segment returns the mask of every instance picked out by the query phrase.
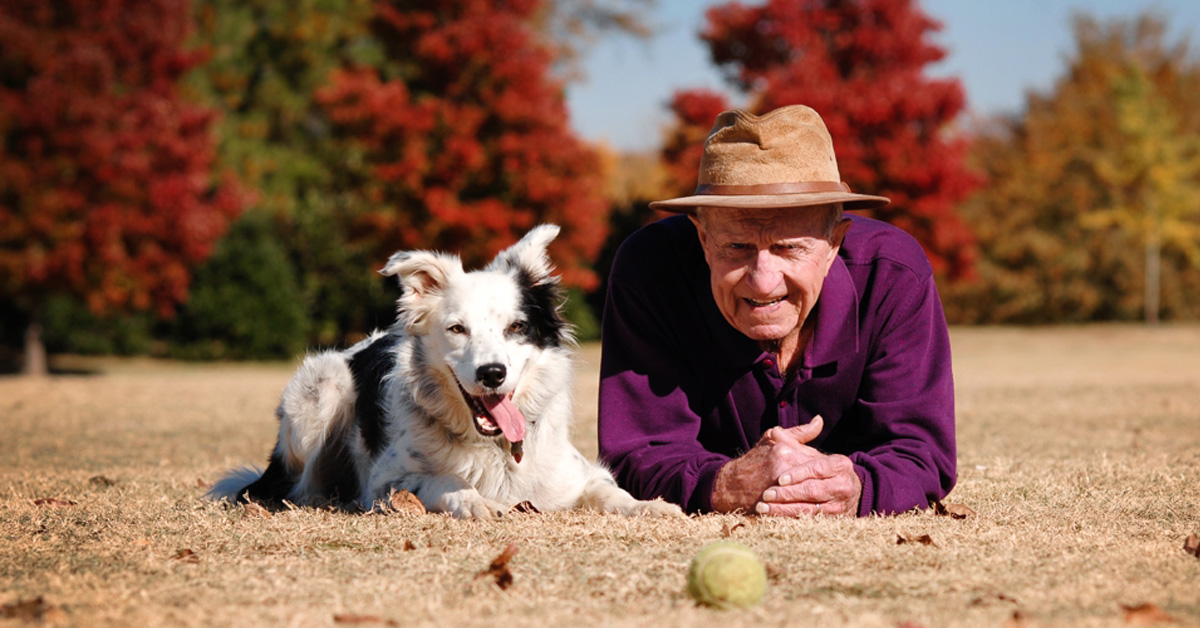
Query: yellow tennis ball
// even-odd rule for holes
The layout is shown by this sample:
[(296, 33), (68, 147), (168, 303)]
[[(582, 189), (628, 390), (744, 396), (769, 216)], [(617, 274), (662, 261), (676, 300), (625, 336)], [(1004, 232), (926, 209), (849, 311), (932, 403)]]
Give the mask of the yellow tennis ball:
[(691, 562), (687, 577), (689, 593), (697, 602), (718, 608), (749, 607), (758, 603), (765, 593), (767, 584), (767, 570), (750, 547), (734, 542), (722, 541), (710, 544), (702, 549)]

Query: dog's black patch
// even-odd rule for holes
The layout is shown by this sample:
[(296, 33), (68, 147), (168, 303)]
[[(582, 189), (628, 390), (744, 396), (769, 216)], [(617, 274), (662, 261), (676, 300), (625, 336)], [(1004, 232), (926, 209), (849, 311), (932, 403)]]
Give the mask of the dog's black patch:
[(360, 490), (354, 460), (349, 448), (349, 425), (343, 423), (327, 435), (324, 443), (315, 459), (311, 461), (312, 469), (311, 480), (313, 493), (321, 495), (334, 503), (352, 502), (358, 498)]
[(517, 269), (517, 280), (521, 290), (521, 309), (527, 322), (522, 334), (529, 342), (542, 349), (560, 347), (566, 340), (567, 324), (561, 315), (558, 308), (562, 295), (557, 282), (546, 281), (538, 283), (530, 273), (523, 269)]
[(276, 503), (282, 502), (292, 490), (295, 484), (295, 480), (288, 471), (283, 460), (278, 453), (273, 452), (266, 470), (258, 479), (241, 491), (237, 498), (237, 502), (244, 503), (247, 497), (257, 502)]
[(382, 397), (382, 379), (394, 369), (396, 361), (394, 350), (401, 337), (395, 333), (387, 333), (356, 353), (348, 360), (357, 394), (355, 407), (356, 419), (365, 446), (374, 458), (386, 447), (385, 412), (381, 405)]

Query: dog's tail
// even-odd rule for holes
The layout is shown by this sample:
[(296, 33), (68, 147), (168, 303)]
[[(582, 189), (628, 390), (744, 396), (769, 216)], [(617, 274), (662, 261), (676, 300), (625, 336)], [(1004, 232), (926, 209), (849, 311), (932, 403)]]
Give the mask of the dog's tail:
[(245, 490), (263, 475), (263, 469), (256, 467), (243, 467), (229, 472), (221, 479), (216, 482), (205, 495), (206, 498), (215, 501), (226, 500), (232, 502), (236, 501)]

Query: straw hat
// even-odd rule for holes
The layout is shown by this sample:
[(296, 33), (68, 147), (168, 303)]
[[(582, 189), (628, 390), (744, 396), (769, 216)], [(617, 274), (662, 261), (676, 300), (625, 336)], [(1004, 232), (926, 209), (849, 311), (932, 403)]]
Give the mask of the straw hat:
[(706, 142), (699, 170), (698, 187), (693, 195), (650, 203), (651, 208), (676, 212), (688, 212), (699, 206), (750, 208), (775, 208), (798, 207), (842, 202), (845, 209), (863, 209), (883, 206), (891, 202), (887, 197), (856, 194), (840, 179), (831, 138), (820, 116), (811, 108), (801, 105), (780, 108), (759, 116), (740, 110), (727, 111), (718, 115)]

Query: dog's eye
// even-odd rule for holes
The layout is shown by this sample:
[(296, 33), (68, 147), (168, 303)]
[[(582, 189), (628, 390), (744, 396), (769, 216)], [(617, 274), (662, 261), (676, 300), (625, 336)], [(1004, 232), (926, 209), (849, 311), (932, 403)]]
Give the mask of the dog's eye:
[(464, 326), (460, 324), (454, 324), (447, 328), (447, 331), (454, 334), (465, 334), (466, 330)]
[(525, 323), (518, 321), (510, 324), (508, 332), (513, 334), (520, 333), (524, 331), (526, 327)]

